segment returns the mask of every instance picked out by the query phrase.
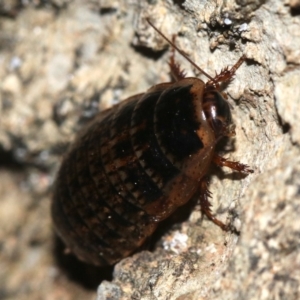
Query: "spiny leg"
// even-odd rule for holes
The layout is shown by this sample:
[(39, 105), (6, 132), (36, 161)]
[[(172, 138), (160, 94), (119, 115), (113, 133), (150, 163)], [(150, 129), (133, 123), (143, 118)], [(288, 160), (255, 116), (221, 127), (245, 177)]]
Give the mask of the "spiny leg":
[[(208, 78), (211, 79), (205, 84), (207, 85), (216, 87), (219, 91), (219, 88), (220, 90), (219, 83), (228, 81), (232, 79), (236, 71), (245, 60), (246, 58), (243, 54), (240, 59), (236, 62), (234, 66), (229, 69), (228, 67), (227, 67), (220, 72), (220, 74), (216, 74), (215, 77), (212, 77), (191, 60), (184, 52), (176, 46), (174, 42), (173, 42), (169, 39), (151, 22), (149, 18), (146, 18), (147, 21), (153, 28), (156, 31), (171, 45), (188, 61), (198, 70), (204, 75)], [(179, 65), (174, 62), (174, 54), (172, 59), (172, 56), (171, 59), (171, 70), (173, 67), (174, 71), (174, 76), (176, 80), (179, 80), (185, 78), (184, 74), (180, 70)], [(172, 61), (173, 58), (173, 63)]]
[(247, 174), (255, 172), (247, 165), (243, 164), (242, 164), (238, 162), (230, 161), (223, 157), (217, 154), (214, 154), (213, 158), (213, 162), (217, 165), (221, 167), (225, 166), (230, 168), (240, 173), (244, 173)]
[[(184, 70), (181, 69), (179, 63), (176, 63), (175, 58), (175, 49), (176, 48), (172, 47), (170, 59), (169, 63), (171, 76), (173, 80), (174, 81), (178, 81), (184, 78), (185, 78), (186, 75)], [(176, 36), (177, 35), (173, 35), (172, 38), (172, 43), (175, 44)]]
[(237, 70), (246, 59), (246, 58), (243, 54), (238, 61), (229, 69), (228, 66), (223, 69), (220, 73), (215, 75), (215, 77), (207, 82), (207, 85), (212, 85), (217, 87), (217, 88), (219, 87), (219, 83), (230, 81), (234, 76)]
[(207, 178), (202, 178), (202, 180), (200, 182), (200, 205), (202, 213), (206, 215), (209, 220), (210, 220), (217, 225), (223, 230), (226, 231), (230, 230), (230, 226), (226, 225), (221, 221), (216, 218), (212, 213), (211, 210), (211, 206), (212, 206), (208, 198), (211, 198), (211, 193), (208, 189), (208, 182)]

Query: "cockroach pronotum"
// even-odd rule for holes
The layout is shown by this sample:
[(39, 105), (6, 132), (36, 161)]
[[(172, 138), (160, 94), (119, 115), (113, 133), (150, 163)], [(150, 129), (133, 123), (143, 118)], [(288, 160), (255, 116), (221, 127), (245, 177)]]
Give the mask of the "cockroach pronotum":
[[(189, 201), (197, 191), (200, 196), (200, 208), (207, 217), (224, 230), (228, 230), (230, 226), (221, 222), (211, 213), (209, 200), (210, 194), (207, 185), (207, 172), (212, 162), (221, 167), (226, 166), (236, 171), (248, 174), (254, 172), (246, 165), (227, 160), (216, 153), (215, 146), (223, 137), (235, 136), (235, 129), (232, 123), (230, 107), (226, 99), (226, 94), (221, 92), (220, 83), (227, 82), (232, 79), (236, 71), (245, 60), (243, 55), (233, 67), (224, 69), (213, 78), (193, 62), (148, 20), (149, 24), (165, 39), (173, 46), (173, 53), (170, 60), (171, 71), (175, 81), (156, 85), (144, 93), (133, 96), (109, 109), (99, 113), (79, 135), (64, 158), (57, 177), (52, 205), (52, 215), (57, 233), (69, 249), (81, 260), (94, 265), (111, 265), (134, 252), (152, 235), (160, 222), (170, 216), (176, 209)], [(174, 48), (182, 55), (198, 70), (210, 80), (206, 83), (196, 77), (186, 77), (174, 59)]]

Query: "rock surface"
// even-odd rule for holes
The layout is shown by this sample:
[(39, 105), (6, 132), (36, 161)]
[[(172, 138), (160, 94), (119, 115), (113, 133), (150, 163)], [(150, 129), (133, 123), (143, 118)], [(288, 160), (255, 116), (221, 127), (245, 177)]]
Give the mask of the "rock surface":
[[(195, 0), (117, 1), (70, 1), (66, 0), (44, 1), (1, 0), (0, 5), (0, 181), (0, 299), (173, 299), (300, 299), (299, 215), (300, 211), (300, 133), (297, 116), (300, 109), (300, 17), (298, 1), (271, 0), (267, 1), (199, 1)], [(97, 278), (105, 271), (82, 266), (63, 253), (63, 248), (55, 240), (49, 212), (52, 182), (64, 152), (75, 135), (94, 114), (130, 96), (144, 91), (154, 84), (169, 80), (167, 43), (144, 21), (148, 16), (167, 37), (177, 33), (176, 43), (200, 66), (210, 74), (236, 62), (243, 52), (248, 60), (238, 71), (235, 78), (226, 88), (232, 106), (237, 135), (232, 144), (225, 146), (226, 156), (233, 160), (238, 160), (254, 168), (255, 173), (243, 179), (227, 170), (212, 170), (210, 189), (213, 194), (213, 209), (224, 222), (231, 220), (240, 231), (240, 235), (225, 233), (206, 219), (202, 220), (197, 206), (161, 234), (151, 251), (141, 251), (115, 265), (112, 281), (109, 275)], [(175, 56), (191, 77), (198, 74), (183, 58)]]

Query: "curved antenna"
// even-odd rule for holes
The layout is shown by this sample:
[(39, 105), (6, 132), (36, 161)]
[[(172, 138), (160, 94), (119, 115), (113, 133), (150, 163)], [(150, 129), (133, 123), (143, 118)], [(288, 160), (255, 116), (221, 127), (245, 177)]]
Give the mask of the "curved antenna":
[(213, 82), (215, 82), (215, 79), (208, 74), (191, 60), (189, 57), (187, 57), (185, 53), (181, 50), (173, 43), (151, 22), (149, 18), (146, 18), (147, 21), (152, 28), (157, 32), (173, 47), (188, 61), (199, 71)]

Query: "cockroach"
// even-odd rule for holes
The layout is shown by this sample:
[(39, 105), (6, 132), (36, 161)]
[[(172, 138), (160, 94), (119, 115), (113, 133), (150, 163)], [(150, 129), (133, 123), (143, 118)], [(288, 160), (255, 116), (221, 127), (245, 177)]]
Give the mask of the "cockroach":
[[(193, 62), (173, 43), (153, 25), (151, 21), (147, 21), (173, 48), (170, 63), (171, 72), (176, 81), (155, 85), (144, 93), (133, 96), (109, 109), (99, 113), (79, 135), (64, 158), (57, 177), (52, 205), (52, 215), (56, 231), (68, 248), (72, 252), (81, 260), (94, 265), (112, 265), (137, 250), (156, 229), (159, 223), (171, 215), (176, 209), (189, 201), (197, 191), (200, 196), (200, 206), (203, 214), (224, 230), (229, 230), (230, 226), (223, 223), (212, 214), (209, 199), (211, 195), (208, 189), (207, 173), (212, 163), (222, 167), (226, 166), (236, 171), (248, 174), (253, 172), (247, 165), (227, 160), (216, 153), (216, 145), (224, 137), (231, 137), (235, 135), (235, 128), (232, 122), (231, 113), (226, 94), (221, 92), (220, 84), (231, 80), (245, 59), (243, 55), (232, 68), (227, 67), (214, 77), (210, 76)], [(186, 76), (174, 59), (174, 48), (182, 55), (198, 70), (210, 80), (206, 83), (197, 78)]]

